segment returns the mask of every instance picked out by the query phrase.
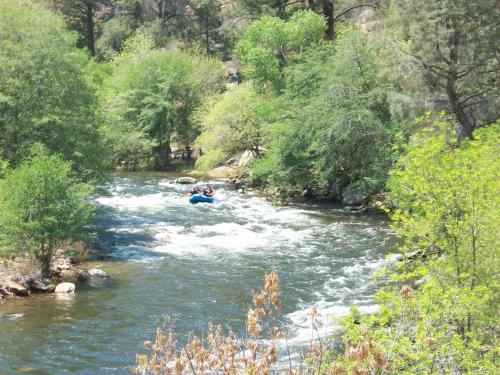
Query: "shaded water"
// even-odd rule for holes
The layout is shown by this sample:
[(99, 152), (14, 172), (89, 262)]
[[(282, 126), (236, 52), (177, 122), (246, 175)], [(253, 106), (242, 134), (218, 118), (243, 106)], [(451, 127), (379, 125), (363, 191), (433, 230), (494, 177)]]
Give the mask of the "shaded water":
[(111, 256), (109, 261), (90, 263), (88, 267), (99, 266), (113, 277), (87, 285), (78, 285), (75, 296), (40, 295), (0, 304), (0, 374), (30, 373), (35, 374), (126, 374), (134, 361), (135, 353), (142, 352), (142, 341), (153, 338), (156, 325), (163, 324), (167, 315), (175, 321), (176, 331), (181, 335), (205, 330), (208, 319), (230, 324), (237, 333), (244, 333), (244, 316), (251, 302), (252, 291), (260, 290), (264, 274), (274, 267), (279, 271), (283, 308), (279, 318), (290, 334), (290, 345), (295, 348), (308, 340), (310, 332), (307, 317), (311, 304), (316, 303), (325, 317), (345, 314), (351, 304), (358, 304), (363, 311), (375, 310), (372, 299), (376, 287), (369, 276), (384, 263), (385, 254), (393, 250), (394, 243), (386, 222), (381, 217), (349, 213), (334, 207), (307, 205), (274, 207), (262, 197), (250, 194), (241, 195), (219, 187), (215, 204), (190, 205), (185, 195), (191, 187), (173, 184), (174, 176), (154, 174), (116, 175), (108, 187), (110, 195), (96, 198), (99, 208), (96, 226), (102, 246)]

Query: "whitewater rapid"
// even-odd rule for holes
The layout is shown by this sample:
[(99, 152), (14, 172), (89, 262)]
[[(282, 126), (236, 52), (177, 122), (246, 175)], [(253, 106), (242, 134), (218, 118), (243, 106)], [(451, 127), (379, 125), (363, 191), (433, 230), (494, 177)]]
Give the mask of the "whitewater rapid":
[[(145, 257), (144, 253), (166, 254), (177, 257), (203, 259), (223, 257), (239, 262), (242, 255), (250, 253), (256, 258), (274, 257), (283, 258), (289, 263), (295, 260), (300, 268), (303, 258), (310, 262), (300, 270), (319, 280), (309, 291), (306, 285), (301, 287), (311, 295), (307, 300), (299, 296), (295, 310), (284, 315), (284, 319), (289, 322), (290, 342), (298, 344), (308, 340), (310, 333), (309, 315), (312, 304), (317, 306), (325, 322), (348, 314), (351, 304), (356, 304), (364, 312), (375, 312), (377, 307), (372, 300), (374, 288), (372, 274), (386, 264), (386, 255), (393, 246), (392, 234), (385, 224), (376, 226), (367, 217), (334, 207), (319, 209), (313, 205), (277, 207), (257, 193), (242, 194), (229, 190), (225, 184), (214, 181), (205, 181), (217, 186), (216, 203), (192, 205), (188, 203), (187, 196), (190, 186), (176, 184), (173, 179), (151, 182), (141, 195), (129, 192), (131, 180), (123, 179), (112, 187), (110, 196), (97, 198), (97, 202), (105, 207), (112, 207), (123, 219), (108, 230), (118, 239), (127, 238), (127, 234), (148, 233), (153, 239), (145, 244), (129, 244), (115, 245), (112, 253), (115, 257), (148, 263), (157, 261), (157, 256)], [(149, 214), (161, 215), (163, 220), (150, 220)], [(261, 270), (261, 276), (270, 271), (269, 267)], [(280, 260), (271, 266), (279, 268)]]
[(312, 204), (277, 207), (256, 193), (241, 194), (228, 189), (224, 184), (214, 182), (217, 190), (215, 203), (191, 205), (187, 202), (190, 186), (176, 184), (174, 175), (158, 173), (130, 173), (115, 175), (104, 188), (107, 193), (94, 198), (98, 208), (93, 229), (97, 235), (98, 259), (84, 266), (101, 268), (112, 277), (96, 282), (78, 284), (76, 294), (57, 299), (53, 294), (43, 294), (0, 304), (0, 373), (9, 375), (26, 372), (45, 374), (128, 374), (137, 353), (143, 352), (142, 342), (153, 339), (157, 327), (173, 321), (180, 343), (191, 334), (203, 335), (209, 320), (231, 326), (236, 335), (245, 336), (245, 315), (252, 302), (252, 293), (261, 291), (264, 275), (275, 268), (279, 273), (282, 310), (274, 316), (278, 325), (284, 328), (288, 335), (286, 344), (295, 359), (311, 337), (310, 314), (311, 305), (317, 305), (325, 323), (320, 334), (329, 335), (335, 325), (335, 319), (348, 313), (350, 306), (356, 303), (362, 311), (373, 312), (378, 308), (372, 300), (377, 287), (371, 275), (386, 264), (386, 255), (395, 249), (394, 238), (384, 217), (347, 212), (340, 207)]

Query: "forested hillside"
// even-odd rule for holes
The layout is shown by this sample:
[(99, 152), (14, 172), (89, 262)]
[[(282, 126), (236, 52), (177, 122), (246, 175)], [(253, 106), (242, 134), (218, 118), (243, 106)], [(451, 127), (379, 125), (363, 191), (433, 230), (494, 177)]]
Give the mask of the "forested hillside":
[[(500, 7), (497, 0), (468, 1), (394, 0), (0, 0), (0, 255), (28, 255), (39, 261), (44, 276), (50, 277), (50, 265), (59, 243), (87, 239), (94, 208), (87, 200), (94, 188), (113, 169), (171, 171), (180, 167), (205, 172), (227, 164), (245, 151), (253, 156), (242, 173), (253, 188), (270, 190), (283, 195), (360, 206), (379, 196), (378, 208), (391, 217), (403, 255), (380, 273), (379, 312), (369, 316), (355, 311), (342, 323), (343, 339), (316, 352), (300, 368), (309, 373), (342, 374), (495, 374), (498, 368), (499, 249), (498, 238), (499, 213)], [(196, 372), (186, 349), (175, 358), (157, 348), (149, 359), (140, 363), (138, 371), (161, 373), (169, 360), (185, 362), (182, 370)], [(221, 364), (212, 371), (267, 373), (276, 361), (267, 360), (260, 365), (244, 363), (230, 371)], [(198, 371), (208, 365), (200, 360)]]

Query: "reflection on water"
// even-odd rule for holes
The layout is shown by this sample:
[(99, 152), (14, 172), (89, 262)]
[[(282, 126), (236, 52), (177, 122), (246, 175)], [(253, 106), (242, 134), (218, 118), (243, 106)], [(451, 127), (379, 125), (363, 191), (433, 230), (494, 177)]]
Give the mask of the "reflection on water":
[(275, 207), (257, 195), (241, 195), (219, 187), (215, 204), (189, 205), (186, 194), (191, 187), (174, 184), (172, 176), (147, 174), (130, 174), (115, 177), (109, 187), (110, 195), (96, 198), (100, 206), (96, 226), (102, 246), (112, 256), (109, 261), (88, 265), (99, 266), (113, 278), (78, 286), (75, 296), (40, 295), (0, 305), (0, 373), (66, 374), (119, 374), (127, 372), (143, 342), (154, 335), (155, 328), (167, 315), (176, 320), (176, 330), (181, 334), (203, 331), (209, 318), (230, 324), (237, 332), (244, 332), (244, 314), (250, 303), (252, 291), (260, 290), (263, 275), (275, 266), (280, 276), (283, 307), (280, 322), (289, 329), (291, 346), (298, 345), (307, 340), (310, 331), (306, 318), (312, 303), (319, 305), (324, 317), (346, 314), (351, 303), (359, 304), (366, 312), (376, 308), (371, 300), (375, 287), (369, 276), (384, 263), (385, 254), (394, 246), (388, 226), (381, 218), (348, 213), (336, 208), (313, 205)]

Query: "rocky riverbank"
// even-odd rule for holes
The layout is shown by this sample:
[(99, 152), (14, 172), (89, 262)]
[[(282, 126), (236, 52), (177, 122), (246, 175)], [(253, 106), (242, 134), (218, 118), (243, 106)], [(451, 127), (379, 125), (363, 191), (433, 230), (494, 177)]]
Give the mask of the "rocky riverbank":
[(96, 278), (108, 277), (105, 272), (99, 269), (86, 269), (85, 262), (89, 254), (88, 248), (80, 242), (71, 256), (66, 249), (61, 249), (57, 250), (54, 256), (54, 260), (50, 269), (50, 277), (43, 277), (41, 271), (40, 266), (33, 259), (22, 257), (17, 257), (10, 259), (0, 261), (0, 303), (11, 298), (26, 297), (35, 293), (74, 293), (77, 282), (85, 282), (91, 279)]
[(197, 178), (209, 179), (228, 183), (231, 188), (242, 193), (249, 191), (257, 191), (273, 202), (274, 205), (284, 205), (311, 200), (321, 202), (327, 201), (336, 202), (340, 204), (350, 211), (361, 212), (369, 211), (380, 212), (394, 209), (393, 204), (389, 200), (386, 192), (371, 193), (369, 188), (362, 184), (353, 184), (349, 185), (336, 195), (324, 196), (315, 192), (313, 188), (295, 189), (289, 189), (281, 187), (271, 187), (253, 177), (251, 172), (248, 167), (256, 157), (255, 152), (247, 149), (245, 152), (237, 154), (231, 158), (223, 165), (207, 171), (192, 170), (186, 174), (192, 176), (192, 180), (186, 179), (183, 183), (195, 183)]

